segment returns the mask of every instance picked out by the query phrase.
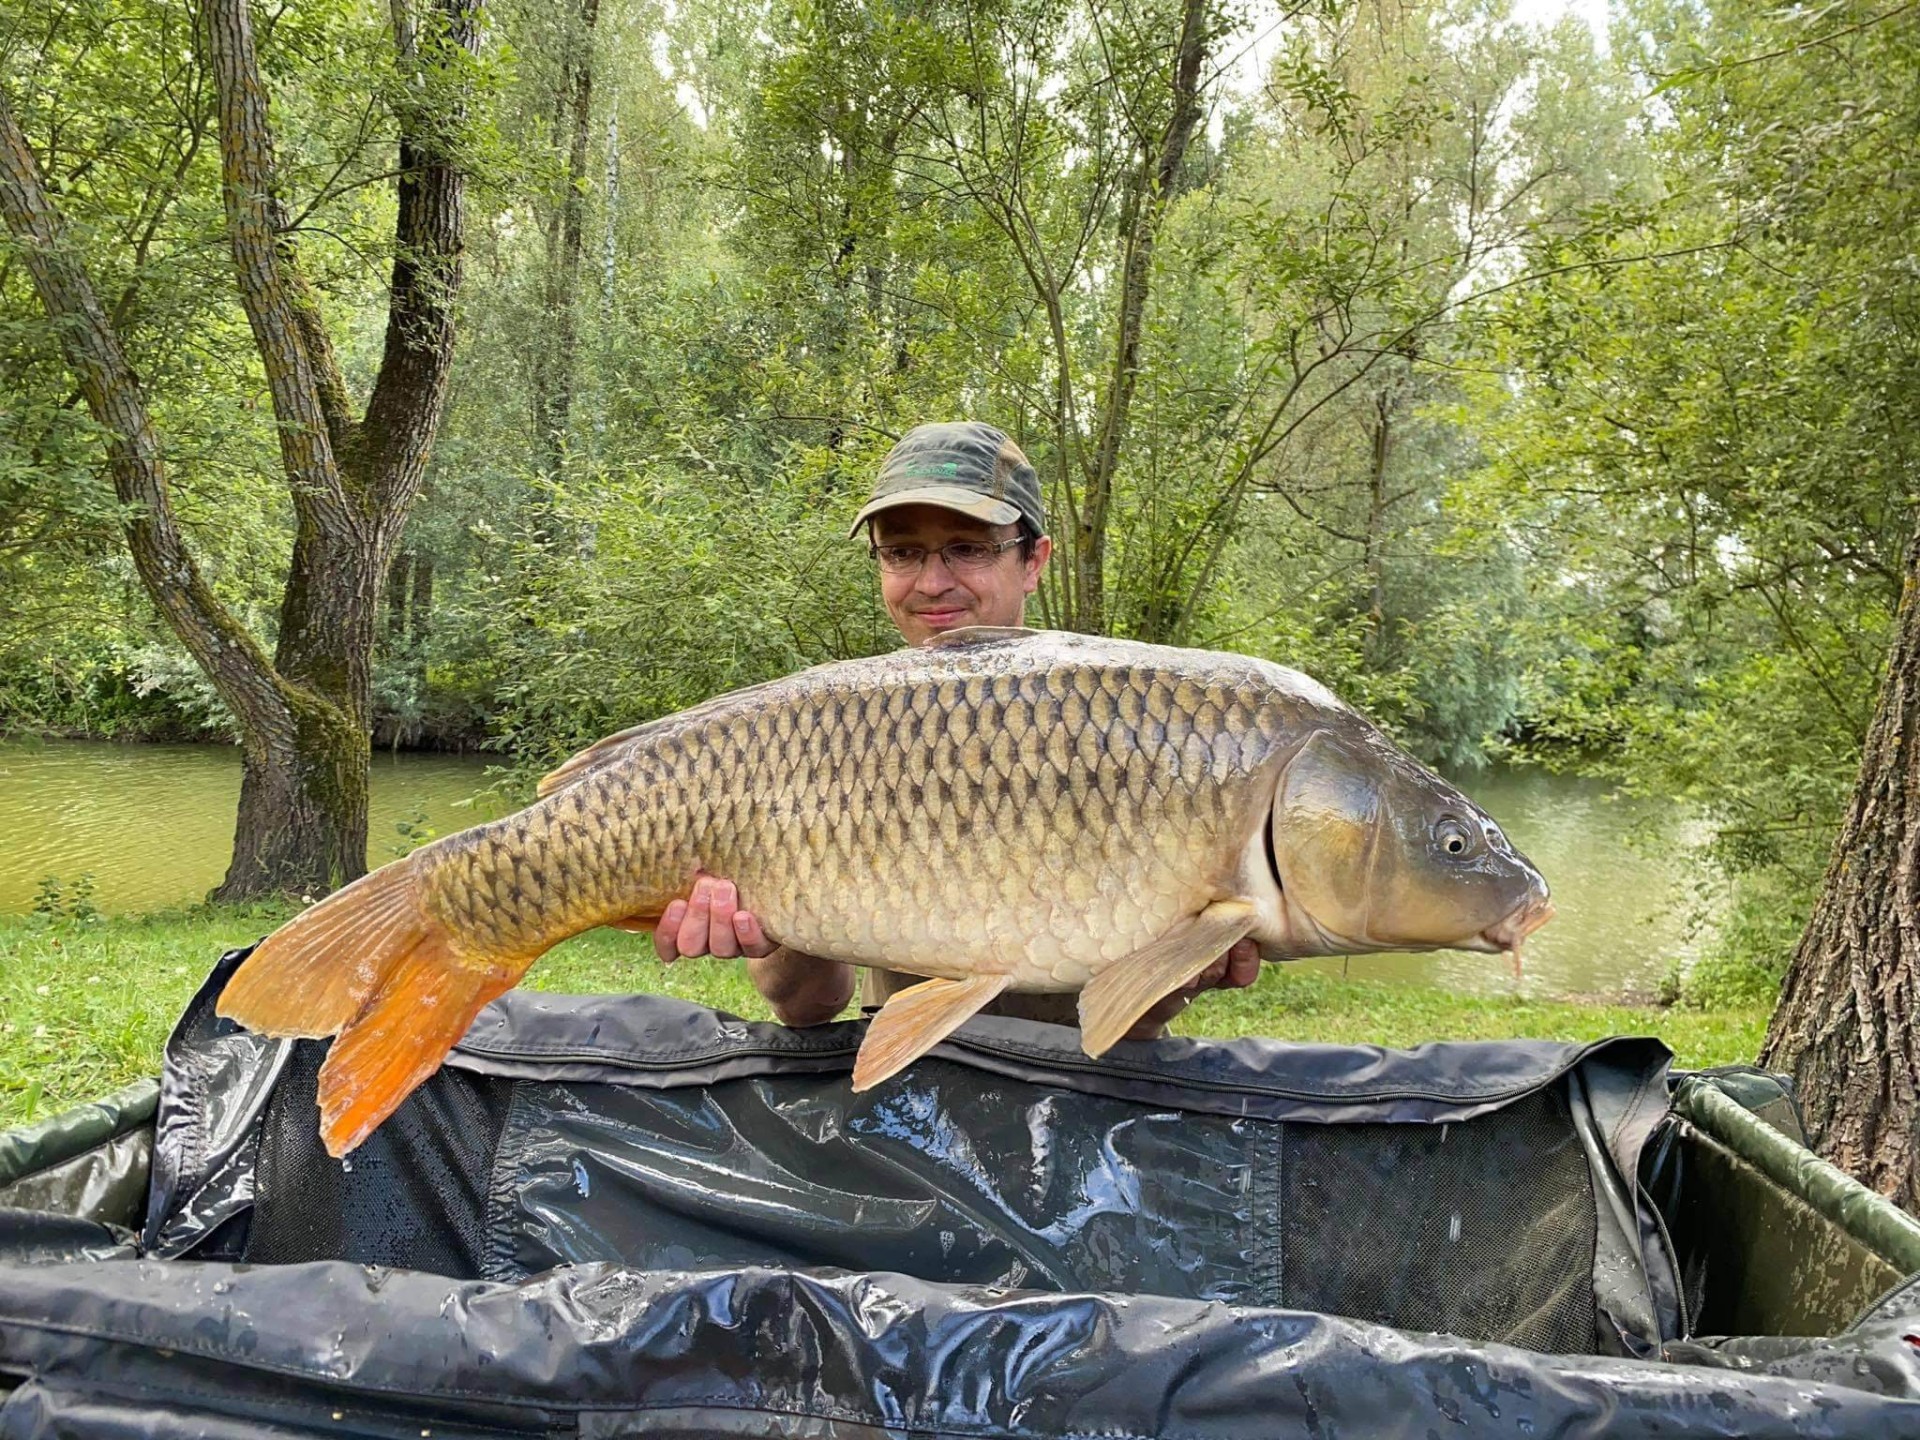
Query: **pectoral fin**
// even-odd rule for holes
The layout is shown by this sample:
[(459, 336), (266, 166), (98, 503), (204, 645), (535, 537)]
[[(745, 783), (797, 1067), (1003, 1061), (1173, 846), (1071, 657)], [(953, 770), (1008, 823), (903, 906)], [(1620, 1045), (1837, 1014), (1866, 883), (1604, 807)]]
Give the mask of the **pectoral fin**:
[(938, 1043), (1002, 992), (1010, 982), (1007, 975), (983, 975), (964, 980), (930, 979), (894, 994), (874, 1017), (856, 1058), (852, 1089), (857, 1092), (868, 1089), (902, 1069)]
[(1104, 968), (1081, 990), (1079, 1006), (1083, 1050), (1092, 1057), (1106, 1053), (1158, 1000), (1195, 979), (1210, 964), (1251, 931), (1256, 913), (1250, 902), (1232, 899), (1213, 903), (1197, 915), (1183, 921), (1146, 946)]

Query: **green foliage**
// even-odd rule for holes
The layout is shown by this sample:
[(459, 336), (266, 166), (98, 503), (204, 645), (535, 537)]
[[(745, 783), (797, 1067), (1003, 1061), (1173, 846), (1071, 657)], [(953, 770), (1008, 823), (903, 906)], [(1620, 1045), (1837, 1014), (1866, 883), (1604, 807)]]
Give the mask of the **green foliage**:
[(392, 829), (398, 840), (388, 846), (389, 853), (396, 857), (403, 857), (412, 851), (436, 838), (438, 832), (427, 823), (427, 814), (423, 805), (415, 805), (407, 814), (393, 824)]
[[(1581, 24), (1517, 25), (1504, 0), (1383, 0), (1257, 13), (1211, 8), (1203, 120), (1160, 214), (1104, 537), (1103, 623), (1116, 634), (1249, 651), (1309, 670), (1429, 759), (1459, 768), (1499, 755), (1590, 770), (1685, 810), (1713, 867), (1689, 997), (1765, 998), (1823, 871), (1879, 679), (1920, 470), (1920, 290), (1912, 260), (1920, 55), (1898, 10), (1630, 0), (1607, 52)], [(1063, 539), (1096, 463), (1143, 168), (1170, 123), (1180, 6), (993, 0), (962, 4), (602, 0), (590, 31), (582, 8), (504, 0), (483, 59), (455, 384), (375, 675), (379, 743), (498, 746), (515, 785), (607, 731), (800, 666), (895, 643), (846, 523), (892, 437), (924, 419), (977, 416), (1014, 433), (1044, 475)], [(123, 327), (174, 454), (183, 520), (221, 597), (266, 638), (292, 537), (256, 362), (228, 280), (207, 87), (181, 10), (146, 0), (86, 0), (0, 48), (0, 78), (22, 114), (103, 293), (124, 301)], [(0, 725), (109, 734), (220, 735), (228, 722), (127, 571), (99, 449), (7, 242), (0, 246)], [(387, 8), (330, 0), (261, 21), (290, 214), (356, 388), (379, 361), (394, 116), (420, 100), (391, 68)], [(593, 64), (577, 275), (561, 265), (573, 135), (564, 98), (582, 55)], [(1057, 564), (1034, 610), (1042, 624), (1087, 612)], [(556, 461), (535, 410), (562, 379), (572, 400)], [(570, 355), (555, 340), (557, 304), (578, 321)]]
[(1690, 801), (1713, 826), (1708, 852), (1730, 879), (1734, 899), (1697, 985), (1704, 994), (1771, 994), (1822, 874), (1876, 693), (1910, 531), (1919, 397), (1910, 381), (1920, 313), (1908, 242), (1920, 205), (1906, 162), (1920, 114), (1919, 58), (1899, 27), (1864, 5), (1799, 11), (1652, 3), (1635, 10), (1640, 64), (1665, 78), (1648, 142), (1664, 191), (1650, 206), (1598, 215), (1583, 235), (1533, 244), (1528, 262), (1555, 278), (1510, 296), (1498, 342), (1513, 381), (1482, 391), (1491, 463), (1466, 486), (1467, 503), (1528, 533), (1544, 569), (1558, 572), (1561, 650), (1533, 667), (1531, 747), (1575, 753), (1637, 789)]
[(58, 876), (48, 875), (38, 882), (32, 905), (32, 914), (46, 919), (84, 925), (98, 922), (102, 917), (95, 903), (95, 882), (92, 873), (83, 873), (70, 882), (63, 882)]

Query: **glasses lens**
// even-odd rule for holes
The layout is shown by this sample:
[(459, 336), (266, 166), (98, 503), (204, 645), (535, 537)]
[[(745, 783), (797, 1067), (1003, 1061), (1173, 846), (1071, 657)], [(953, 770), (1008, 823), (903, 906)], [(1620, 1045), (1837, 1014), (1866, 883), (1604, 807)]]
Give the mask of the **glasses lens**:
[(951, 568), (976, 569), (988, 567), (996, 561), (1000, 552), (997, 546), (982, 542), (955, 542), (944, 547), (941, 554)]
[(872, 554), (882, 569), (894, 573), (906, 573), (915, 571), (922, 565), (926, 552), (922, 547), (902, 545), (881, 545), (872, 547)]

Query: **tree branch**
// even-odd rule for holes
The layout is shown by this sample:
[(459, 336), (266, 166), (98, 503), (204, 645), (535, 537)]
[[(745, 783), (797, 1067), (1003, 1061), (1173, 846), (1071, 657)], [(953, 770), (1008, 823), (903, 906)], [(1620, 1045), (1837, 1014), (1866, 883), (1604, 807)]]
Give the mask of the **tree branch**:
[(408, 105), (400, 114), (400, 179), (397, 190), (396, 241), (383, 359), (370, 396), (358, 453), (366, 467), (367, 498), (381, 525), (397, 533), (424, 478), (429, 451), (444, 406), (454, 338), (454, 300), (461, 279), (466, 175), (453, 152), (463, 115), (467, 77), (460, 72), (479, 52), (481, 0), (436, 0), (430, 25), (405, 17), (395, 31), (401, 69), (421, 69), (426, 94), (445, 96), (450, 75), (457, 100), (436, 112), (428, 104)]
[(257, 642), (215, 596), (186, 547), (170, 504), (163, 449), (140, 385), (92, 283), (65, 243), (63, 222), (52, 205), (6, 95), (0, 91), (0, 210), (22, 253), (42, 305), (60, 332), (63, 349), (95, 421), (109, 433), (108, 460), (116, 495), (126, 510), (122, 524), (134, 565), (154, 605), (242, 722), (281, 713), (286, 708), (277, 675)]
[[(282, 459), (296, 513), (311, 522), (357, 531), (362, 527), (342, 487), (328, 414), (321, 397), (323, 373), (335, 404), (345, 391), (318, 320), (317, 306), (303, 284), (289, 273), (282, 208), (273, 196), (273, 159), (265, 88), (260, 76), (247, 0), (203, 0), (203, 19), (218, 98), (224, 199), (239, 291), (263, 363), (279, 429)], [(318, 345), (319, 363), (313, 361), (310, 344)]]

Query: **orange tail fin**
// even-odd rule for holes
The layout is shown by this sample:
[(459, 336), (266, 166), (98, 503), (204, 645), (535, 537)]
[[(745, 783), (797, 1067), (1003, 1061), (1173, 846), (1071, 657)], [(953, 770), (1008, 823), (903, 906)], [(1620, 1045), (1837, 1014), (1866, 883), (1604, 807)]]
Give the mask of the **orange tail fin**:
[(512, 986), (532, 962), (492, 964), (458, 953), (452, 935), (417, 904), (415, 868), (403, 858), (354, 882), (304, 912), (263, 941), (229, 980), (216, 1005), (216, 1012), (261, 1033), (279, 1037), (339, 1037), (320, 1073), (321, 1135), (329, 1154), (340, 1157), (356, 1146), (436, 1069), (485, 1004)]
[(328, 1153), (337, 1158), (354, 1149), (439, 1067), (450, 1050), (470, 1028), (480, 1008), (513, 986), (520, 974), (462, 964), (446, 946), (444, 934), (430, 934), (402, 955), (372, 1001), (340, 1034), (319, 1073), (320, 1134)]
[(277, 1037), (323, 1037), (337, 1033), (358, 1015), (402, 955), (424, 938), (432, 924), (415, 903), (416, 882), (411, 861), (403, 858), (349, 884), (291, 920), (261, 942), (230, 979), (216, 1005), (217, 1013), (256, 1031)]

